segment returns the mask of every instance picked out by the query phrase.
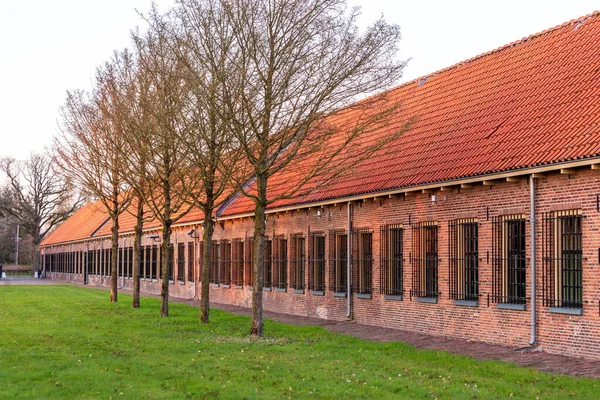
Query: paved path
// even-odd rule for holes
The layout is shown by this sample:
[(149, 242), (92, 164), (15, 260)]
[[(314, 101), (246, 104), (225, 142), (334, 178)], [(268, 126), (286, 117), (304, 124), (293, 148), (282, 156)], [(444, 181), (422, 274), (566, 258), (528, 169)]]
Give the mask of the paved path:
[[(541, 351), (519, 351), (514, 347), (496, 345), (438, 336), (374, 326), (360, 324), (352, 321), (334, 321), (315, 318), (291, 315), (266, 311), (263, 317), (280, 322), (300, 326), (320, 326), (330, 331), (354, 336), (362, 339), (381, 342), (398, 341), (407, 343), (417, 348), (433, 350), (465, 355), (478, 360), (497, 360), (505, 362), (511, 362), (526, 367), (531, 367), (546, 372), (556, 373), (574, 376), (600, 378), (600, 362), (552, 354)], [(231, 305), (211, 303), (211, 307), (235, 314), (242, 315), (250, 315), (250, 309)], [(48, 279), (28, 279), (35, 282), (17, 283), (25, 279), (11, 279), (9, 284), (52, 284), (61, 283)], [(199, 308), (199, 299), (188, 299), (170, 298), (170, 301), (187, 304)], [(143, 293), (143, 296), (159, 298), (158, 295)], [(121, 290), (122, 293), (131, 294), (129, 290)], [(105, 287), (94, 287), (100, 289), (109, 290)], [(5, 284), (2, 279), (0, 285)]]
[(63, 284), (63, 282), (56, 281), (49, 279), (38, 279), (30, 277), (10, 277), (6, 278), (0, 278), (0, 286), (7, 285), (52, 285)]

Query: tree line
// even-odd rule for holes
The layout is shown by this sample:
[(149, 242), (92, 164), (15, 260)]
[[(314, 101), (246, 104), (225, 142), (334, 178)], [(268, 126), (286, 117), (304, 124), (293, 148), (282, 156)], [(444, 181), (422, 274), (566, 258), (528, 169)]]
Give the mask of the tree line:
[[(133, 276), (133, 307), (139, 307), (139, 263), (143, 225), (151, 219), (160, 223), (162, 265), (169, 266), (172, 226), (194, 207), (204, 212), (200, 322), (209, 323), (209, 268), (216, 210), (233, 196), (246, 196), (254, 204), (252, 335), (263, 335), (262, 298), (266, 211), (270, 204), (318, 190), (340, 173), (363, 161), (403, 131), (398, 128), (376, 136), (371, 133), (387, 124), (400, 105), (384, 91), (398, 82), (405, 62), (396, 60), (400, 29), (380, 18), (362, 32), (358, 27), (359, 8), (348, 8), (345, 0), (178, 0), (173, 8), (161, 12), (154, 6), (142, 16), (146, 27), (132, 31), (131, 48), (117, 51), (95, 71), (92, 90), (70, 90), (61, 111), (60, 133), (53, 144), (54, 160), (62, 175), (79, 186), (87, 196), (99, 200), (107, 210), (112, 226), (111, 301), (117, 302), (117, 265), (119, 218), (125, 211), (135, 213)], [(169, 269), (163, 267), (160, 316), (168, 316)], [(294, 173), (294, 179), (274, 183), (273, 175)]]

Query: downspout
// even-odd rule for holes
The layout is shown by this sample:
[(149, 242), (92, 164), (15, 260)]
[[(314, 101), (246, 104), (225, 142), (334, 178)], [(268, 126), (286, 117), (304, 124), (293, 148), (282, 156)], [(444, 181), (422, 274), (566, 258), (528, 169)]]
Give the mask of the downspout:
[(531, 241), (530, 245), (531, 259), (531, 338), (529, 343), (532, 347), (536, 341), (536, 220), (535, 197), (535, 179), (532, 174), (530, 177), (530, 219)]
[(352, 255), (351, 246), (351, 236), (352, 232), (351, 213), (351, 202), (348, 202), (348, 206), (347, 211), (348, 209), (347, 222), (347, 230), (348, 234), (347, 235), (347, 318), (350, 318), (352, 314), (351, 303), (351, 253)]

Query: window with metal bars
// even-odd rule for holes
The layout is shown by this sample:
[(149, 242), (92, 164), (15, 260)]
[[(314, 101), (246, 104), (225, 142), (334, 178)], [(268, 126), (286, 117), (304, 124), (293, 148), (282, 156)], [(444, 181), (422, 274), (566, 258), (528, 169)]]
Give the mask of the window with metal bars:
[(174, 246), (171, 242), (170, 244), (169, 242), (167, 252), (168, 250), (168, 264), (167, 268), (168, 268), (167, 272), (169, 281), (174, 281)]
[(272, 267), (273, 265), (273, 244), (271, 239), (265, 239), (264, 261), (263, 264), (263, 288), (271, 288), (273, 285)]
[(127, 275), (125, 275), (129, 278), (133, 278), (133, 251), (134, 251), (133, 247), (128, 247), (127, 250)]
[(542, 223), (543, 233), (542, 238), (543, 262), (544, 304), (549, 307), (582, 309), (583, 305), (583, 270), (582, 247), (582, 215), (581, 210), (567, 210), (544, 213), (542, 217)]
[(357, 229), (352, 231), (353, 244), (352, 271), (352, 285), (357, 294), (361, 295), (372, 294), (372, 268), (373, 262), (372, 239), (372, 232), (367, 229)]
[(108, 276), (107, 277), (111, 275), (112, 261), (112, 249), (105, 249), (104, 252), (104, 276)]
[(219, 272), (220, 274), (219, 255), (220, 247), (219, 243), (213, 241), (211, 244), (210, 266), (209, 282), (212, 284), (220, 284), (220, 279)]
[(439, 294), (438, 289), (438, 227), (437, 222), (432, 222), (429, 221), (417, 223), (412, 225), (412, 237), (413, 249), (411, 262), (413, 275), (412, 296), (419, 298), (438, 298)]
[(177, 278), (179, 282), (185, 282), (185, 243), (178, 243), (177, 250)]
[(191, 283), (195, 282), (194, 278), (195, 266), (195, 243), (193, 242), (188, 242), (187, 245), (187, 281)]
[(311, 233), (309, 236), (309, 240), (308, 279), (309, 290), (319, 292), (325, 292), (325, 267), (326, 263), (325, 254), (325, 235), (322, 233)]
[(227, 240), (222, 240), (220, 243), (220, 255), (219, 259), (220, 267), (220, 283), (226, 285), (231, 285), (231, 242)]
[(381, 267), (380, 276), (380, 293), (389, 296), (403, 296), (403, 225), (395, 224), (390, 225), (385, 225), (381, 227), (380, 252), (380, 263)]
[(236, 286), (241, 287), (244, 283), (244, 242), (239, 239), (234, 239), (232, 242), (232, 254), (231, 265), (232, 269), (231, 278), (231, 283)]
[(526, 301), (526, 269), (527, 265), (526, 250), (526, 221), (524, 215), (517, 214), (494, 217), (492, 221), (492, 286), (493, 292), (490, 299), (498, 303), (515, 304), (525, 305)]
[(159, 254), (157, 245), (152, 245), (151, 248), (151, 252), (150, 263), (151, 261), (150, 278), (153, 279), (157, 279), (159, 267), (158, 264), (158, 256)]
[(348, 240), (348, 233), (344, 231), (331, 231), (329, 236), (330, 238), (330, 254), (329, 258), (330, 270), (330, 277), (329, 281), (330, 289), (335, 293), (347, 292), (347, 284)]
[(288, 240), (283, 237), (275, 237), (273, 240), (273, 286), (278, 289), (287, 289), (288, 255)]
[[(197, 256), (198, 264), (197, 262), (198, 268), (198, 273), (197, 280), (198, 282), (202, 282), (203, 277), (204, 263), (204, 250), (205, 246), (203, 241), (199, 241), (198, 244), (198, 249)], [(210, 273), (210, 267), (209, 269), (209, 275)]]
[(305, 268), (306, 264), (305, 249), (305, 237), (301, 235), (292, 235), (290, 239), (290, 286), (295, 290), (304, 290), (305, 286)]
[(254, 242), (252, 238), (247, 238), (244, 242), (244, 280), (246, 285), (251, 287), (255, 284), (253, 282), (254, 270)]
[(449, 239), (449, 298), (455, 300), (478, 301), (479, 297), (479, 278), (478, 227), (478, 223), (476, 219), (470, 218), (468, 219), (457, 219), (449, 221), (448, 231)]

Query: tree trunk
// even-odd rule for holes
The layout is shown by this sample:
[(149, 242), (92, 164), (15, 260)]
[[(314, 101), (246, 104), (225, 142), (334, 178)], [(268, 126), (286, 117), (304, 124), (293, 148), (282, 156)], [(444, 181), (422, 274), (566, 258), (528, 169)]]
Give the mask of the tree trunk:
[(257, 183), (258, 201), (256, 202), (255, 213), (254, 246), (253, 281), (252, 308), (252, 316), (251, 335), (260, 337), (263, 337), (263, 289), (264, 283), (263, 268), (265, 248), (266, 214), (266, 177), (257, 177)]
[(200, 323), (209, 323), (209, 311), (210, 307), (209, 302), (210, 301), (209, 296), (210, 284), (209, 280), (210, 270), (210, 264), (212, 249), (212, 238), (214, 230), (214, 226), (211, 218), (210, 217), (211, 213), (205, 214), (205, 218), (203, 222), (203, 257), (201, 261), (202, 263), (201, 291), (200, 308)]
[(168, 309), (169, 283), (169, 270), (173, 267), (169, 265), (169, 257), (172, 247), (170, 243), (171, 231), (171, 224), (169, 220), (163, 224), (162, 230), (161, 257), (162, 268), (161, 271), (161, 277), (162, 281), (161, 288), (161, 303), (160, 316), (165, 317), (169, 315)]
[(36, 272), (38, 273), (36, 277), (42, 278), (41, 272), (39, 267), (40, 265), (40, 254), (39, 243), (38, 243), (34, 240), (33, 244), (34, 250), (33, 262), (34, 276), (36, 276)]
[(133, 281), (133, 285), (132, 308), (140, 308), (140, 262), (142, 258), (142, 249), (141, 245), (143, 225), (143, 206), (142, 199), (138, 196), (137, 203), (136, 224), (134, 228), (133, 263), (132, 269)]
[(110, 301), (114, 303), (117, 302), (118, 288), (118, 258), (119, 242), (118, 244), (119, 236), (119, 227), (118, 216), (112, 218), (111, 239), (111, 274), (110, 297)]

